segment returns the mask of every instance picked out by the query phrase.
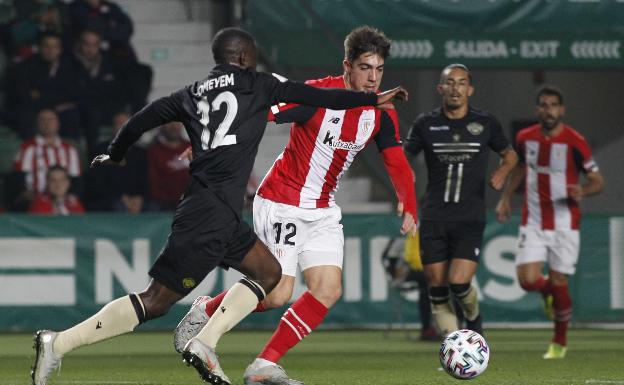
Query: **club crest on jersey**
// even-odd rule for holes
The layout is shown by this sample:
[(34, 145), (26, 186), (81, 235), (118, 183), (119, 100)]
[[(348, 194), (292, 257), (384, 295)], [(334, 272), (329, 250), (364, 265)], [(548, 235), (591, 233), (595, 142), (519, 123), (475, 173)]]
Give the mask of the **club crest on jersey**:
[(361, 123), (362, 132), (365, 136), (366, 135), (372, 130), (374, 126), (374, 122), (372, 120), (366, 119), (367, 120), (362, 120)]
[(474, 121), (466, 126), (467, 130), (473, 135), (478, 135), (482, 133), (484, 129), (483, 125)]

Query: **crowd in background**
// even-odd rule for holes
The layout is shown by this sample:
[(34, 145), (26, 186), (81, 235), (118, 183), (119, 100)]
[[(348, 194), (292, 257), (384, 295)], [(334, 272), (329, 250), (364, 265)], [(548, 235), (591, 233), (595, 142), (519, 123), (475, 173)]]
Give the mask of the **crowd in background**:
[(88, 211), (109, 211), (135, 213), (146, 211), (173, 210), (188, 181), (189, 160), (178, 157), (189, 145), (182, 125), (175, 122), (159, 128), (152, 141), (143, 147), (135, 146), (127, 154), (127, 167), (88, 169), (88, 162), (95, 155), (106, 152), (106, 146), (131, 115), (146, 104), (152, 81), (151, 67), (139, 62), (130, 41), (133, 30), (132, 20), (117, 4), (106, 0), (13, 0), (11, 14), (0, 29), (0, 37), (7, 64), (3, 76), (3, 98), (0, 118), (22, 142), (17, 150), (11, 170), (5, 176), (3, 210), (44, 214), (67, 214)]

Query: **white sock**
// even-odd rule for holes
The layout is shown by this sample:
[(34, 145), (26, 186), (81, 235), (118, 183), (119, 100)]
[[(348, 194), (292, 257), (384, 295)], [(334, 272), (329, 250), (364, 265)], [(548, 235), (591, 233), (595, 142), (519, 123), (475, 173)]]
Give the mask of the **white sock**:
[[(264, 292), (260, 286), (247, 279), (245, 284), (238, 282), (231, 287), (227, 292), (221, 304), (204, 327), (198, 334), (196, 338), (209, 347), (215, 348), (219, 339), (224, 334), (237, 324), (255, 309), (259, 301), (258, 289), (264, 297)], [(249, 285), (253, 285), (256, 291), (252, 290)]]
[[(117, 299), (104, 306), (100, 311), (81, 323), (71, 328), (59, 333), (53, 345), (53, 349), (56, 355), (60, 357), (73, 350), (81, 346), (88, 345), (116, 336), (130, 332), (139, 324), (139, 317), (129, 296), (125, 296)], [(134, 296), (143, 307), (139, 296)]]

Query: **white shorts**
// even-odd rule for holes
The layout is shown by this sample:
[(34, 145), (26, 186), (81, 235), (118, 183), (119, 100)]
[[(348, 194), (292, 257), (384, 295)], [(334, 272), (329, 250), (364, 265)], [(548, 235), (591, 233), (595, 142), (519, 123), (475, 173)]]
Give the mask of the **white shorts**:
[(570, 275), (574, 274), (579, 256), (580, 237), (578, 230), (544, 230), (526, 226), (521, 226), (519, 231), (518, 246), (518, 252), (516, 255), (516, 265), (519, 265), (534, 262), (547, 262), (550, 268), (558, 272)]
[(253, 217), (254, 229), (258, 236), (269, 248), (279, 261), (282, 267), (282, 274), (296, 277), (296, 269), (298, 264), (302, 271), (314, 266), (331, 265), (343, 269), (344, 241), (343, 227), (341, 223), (341, 210), (337, 206), (325, 208), (308, 209), (274, 202), (256, 195), (253, 204)]

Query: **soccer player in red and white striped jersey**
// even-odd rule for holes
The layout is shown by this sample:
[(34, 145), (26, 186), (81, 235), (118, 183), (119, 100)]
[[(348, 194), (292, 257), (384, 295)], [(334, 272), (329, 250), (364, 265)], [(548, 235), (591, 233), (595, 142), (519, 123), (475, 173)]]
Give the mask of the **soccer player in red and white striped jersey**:
[[(398, 118), (394, 110), (381, 110), (371, 107), (336, 110), (288, 104), (273, 107), (268, 118), (279, 123), (293, 122), (289, 142), (261, 183), (254, 201), (253, 215), (255, 232), (279, 260), (282, 267), (282, 278), (279, 284), (258, 306), (256, 312), (282, 306), (289, 302), (293, 292), (297, 267), (302, 271), (308, 290), (289, 307), (282, 317), (275, 333), (259, 355), (244, 373), (244, 381), (246, 385), (269, 384), (295, 385), (302, 383), (288, 378), (284, 370), (277, 364), (282, 357), (320, 324), (332, 306), (339, 300), (342, 292), (342, 273), (344, 238), (341, 221), (341, 212), (334, 199), (339, 181), (360, 151), (371, 141), (375, 141), (396, 191), (399, 202), (398, 212), (404, 217), (400, 232), (416, 234), (416, 202), (413, 173), (403, 152), (398, 129)], [(389, 53), (390, 42), (383, 33), (369, 27), (361, 27), (352, 31), (345, 40), (344, 75), (306, 82), (314, 86), (324, 88), (341, 88), (376, 92), (380, 87), (385, 61)], [(194, 323), (204, 320), (218, 310), (225, 293), (213, 297), (199, 297), (189, 312), (176, 328), (176, 350), (183, 346)]]
[[(568, 288), (568, 276), (574, 274), (579, 254), (579, 233), (580, 215), (579, 202), (582, 198), (599, 193), (604, 187), (604, 180), (592, 155), (591, 148), (583, 136), (561, 121), (564, 115), (563, 95), (557, 87), (545, 86), (538, 91), (536, 113), (539, 123), (520, 131), (515, 139), (521, 162), (512, 173), (512, 177), (496, 208), (497, 216), (500, 221), (508, 221), (511, 211), (510, 197), (524, 180), (525, 188), (521, 227), (519, 233), (519, 248), (516, 257), (517, 273), (521, 287), (528, 291), (538, 291), (543, 295), (548, 315), (553, 317), (555, 327), (554, 336), (544, 359), (564, 358), (567, 350), (567, 327), (572, 315), (572, 303)], [(548, 277), (542, 276), (542, 269), (546, 261), (549, 267)], [(586, 182), (580, 185), (580, 173), (585, 175)]]
[(50, 109), (43, 109), (37, 115), (38, 134), (32, 139), (25, 141), (21, 146), (15, 158), (13, 168), (15, 173), (22, 173), (24, 177), (24, 192), (18, 199), (22, 201), (29, 201), (28, 197), (45, 193), (48, 169), (52, 166), (59, 166), (64, 168), (72, 179), (80, 177), (81, 173), (80, 161), (77, 149), (71, 144), (61, 139), (58, 133), (60, 129), (60, 122), (56, 113)]

